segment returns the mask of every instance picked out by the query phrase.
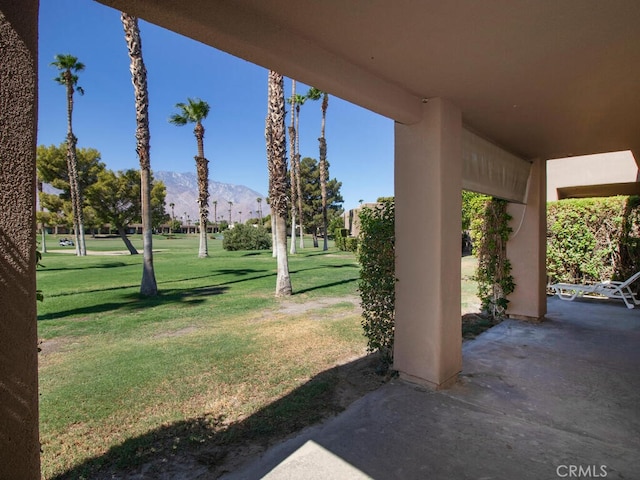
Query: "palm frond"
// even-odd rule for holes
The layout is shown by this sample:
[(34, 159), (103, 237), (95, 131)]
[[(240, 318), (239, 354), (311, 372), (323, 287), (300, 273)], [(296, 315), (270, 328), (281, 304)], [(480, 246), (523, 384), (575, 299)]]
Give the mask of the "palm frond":
[(189, 120), (186, 116), (177, 113), (170, 116), (169, 121), (172, 124), (179, 126), (183, 126), (187, 124)]
[(306, 95), (306, 97), (310, 100), (311, 100), (315, 101), (320, 99), (324, 93), (320, 90), (314, 87), (311, 87), (308, 91)]
[(198, 123), (205, 119), (210, 111), (210, 107), (208, 103), (198, 98), (188, 98), (186, 103), (178, 103), (174, 106), (181, 112), (172, 115), (169, 120), (170, 123), (180, 126), (186, 125), (188, 123)]

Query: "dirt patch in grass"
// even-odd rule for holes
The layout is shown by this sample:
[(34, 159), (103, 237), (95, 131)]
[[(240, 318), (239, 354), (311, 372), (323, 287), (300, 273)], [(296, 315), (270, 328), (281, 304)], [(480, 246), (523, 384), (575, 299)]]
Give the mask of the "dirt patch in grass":
[(74, 343), (74, 339), (70, 337), (57, 337), (49, 339), (40, 339), (38, 342), (39, 362), (42, 366), (43, 360), (44, 360), (56, 353), (65, 351)]
[(198, 328), (194, 326), (187, 326), (189, 327), (182, 328), (178, 330), (164, 332), (154, 335), (154, 338), (169, 338), (178, 337), (192, 333), (198, 330)]
[(341, 304), (345, 304), (345, 306), (353, 306), (353, 309), (350, 309), (349, 314), (359, 314), (363, 311), (360, 306), (360, 301), (359, 297), (352, 295), (348, 296), (338, 297), (327, 297), (315, 299), (309, 299), (302, 303), (291, 300), (285, 300), (280, 303), (279, 313), (295, 316), (307, 314), (312, 311), (322, 309), (333, 306), (337, 306)]

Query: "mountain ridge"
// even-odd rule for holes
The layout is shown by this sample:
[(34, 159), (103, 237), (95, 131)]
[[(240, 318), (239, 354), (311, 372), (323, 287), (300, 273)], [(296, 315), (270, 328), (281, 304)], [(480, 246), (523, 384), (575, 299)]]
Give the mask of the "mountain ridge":
[[(209, 221), (214, 221), (214, 211), (218, 221), (223, 220), (229, 221), (229, 211), (230, 207), (228, 202), (232, 202), (231, 209), (231, 222), (245, 221), (250, 218), (257, 218), (259, 209), (261, 206), (263, 218), (269, 213), (266, 201), (266, 196), (243, 185), (237, 185), (209, 180)], [(173, 214), (177, 220), (194, 222), (199, 219), (197, 174), (190, 172), (153, 171), (154, 180), (162, 180), (166, 187), (165, 211), (171, 216)], [(262, 199), (261, 205), (257, 201), (258, 197)], [(217, 200), (217, 208), (212, 204)], [(169, 206), (172, 202), (174, 205), (173, 209)]]

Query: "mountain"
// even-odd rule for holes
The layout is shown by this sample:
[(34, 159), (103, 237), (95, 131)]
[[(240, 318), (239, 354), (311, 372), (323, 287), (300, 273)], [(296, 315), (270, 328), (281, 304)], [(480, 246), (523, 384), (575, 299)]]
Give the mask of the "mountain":
[[(231, 218), (233, 222), (244, 221), (253, 217), (258, 217), (258, 206), (257, 198), (261, 198), (262, 217), (266, 216), (269, 212), (268, 206), (265, 200), (266, 196), (245, 186), (209, 181), (209, 220), (214, 221), (214, 210), (213, 201), (217, 201), (217, 214), (218, 220), (229, 220), (229, 202), (234, 203), (231, 207)], [(185, 212), (192, 223), (199, 219), (197, 199), (198, 195), (197, 177), (195, 173), (181, 173), (165, 171), (153, 171), (153, 179), (162, 180), (166, 187), (166, 198), (165, 202), (167, 214), (172, 215), (171, 203), (175, 204), (173, 209), (176, 219), (184, 221)]]

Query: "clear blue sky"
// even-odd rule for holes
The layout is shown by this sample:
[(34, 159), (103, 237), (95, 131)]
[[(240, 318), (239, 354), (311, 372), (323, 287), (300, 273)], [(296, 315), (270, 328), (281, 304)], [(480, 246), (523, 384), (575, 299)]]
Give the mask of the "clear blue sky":
[[(166, 121), (175, 110), (174, 106), (188, 97), (198, 97), (210, 103), (211, 110), (205, 122), (205, 155), (210, 161), (210, 180), (243, 185), (266, 195), (268, 182), (265, 151), (264, 128), (267, 94), (267, 71), (253, 64), (146, 22), (140, 21), (144, 58), (147, 69), (150, 101), (151, 157), (152, 169), (195, 173), (196, 146), (192, 126), (176, 127)], [(103, 162), (113, 170), (139, 167), (135, 149), (135, 112), (128, 57), (119, 12), (89, 0), (40, 0), (39, 76), (39, 112), (38, 145), (60, 144), (66, 136), (66, 104), (64, 88), (53, 81), (58, 71), (50, 65), (57, 53), (75, 55), (85, 66), (78, 83), (86, 90), (84, 97), (76, 94), (74, 108), (74, 132), (78, 138), (78, 147), (93, 147), (101, 152)], [(331, 177), (341, 181), (345, 208), (354, 208), (359, 200), (374, 201), (377, 197), (393, 195), (393, 121), (331, 96), (327, 116), (326, 134)], [(300, 120), (301, 155), (318, 158), (318, 139), (320, 128), (320, 102), (308, 102), (302, 107)], [(297, 93), (306, 93), (309, 86), (298, 84)], [(286, 78), (285, 95), (290, 96), (290, 81)]]

